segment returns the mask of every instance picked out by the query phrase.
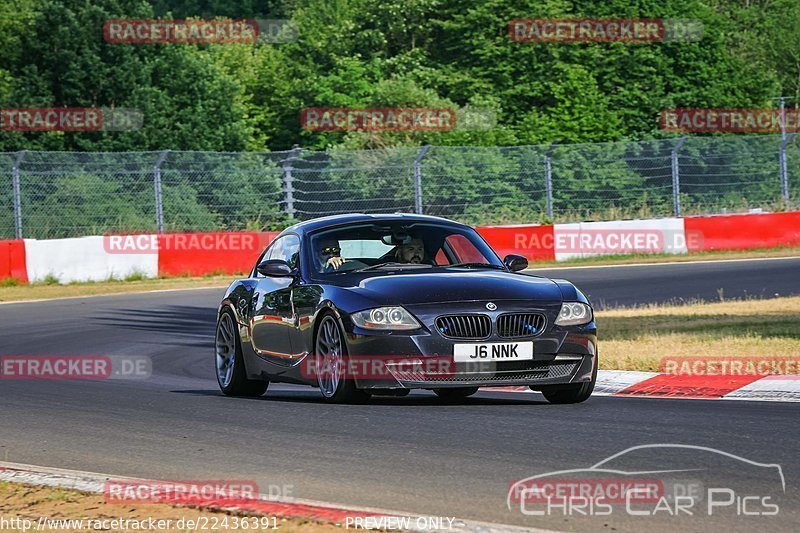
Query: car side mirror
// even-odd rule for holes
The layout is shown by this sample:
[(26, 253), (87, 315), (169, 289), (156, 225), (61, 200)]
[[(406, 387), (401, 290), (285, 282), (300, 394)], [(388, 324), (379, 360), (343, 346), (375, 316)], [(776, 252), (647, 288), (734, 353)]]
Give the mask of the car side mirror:
[(258, 273), (268, 277), (294, 277), (296, 274), (296, 269), (292, 268), (286, 261), (279, 259), (268, 259), (270, 260), (265, 260), (258, 264), (257, 269)]
[(508, 254), (503, 260), (504, 265), (512, 272), (520, 271), (526, 269), (528, 266), (528, 260), (524, 257), (519, 255), (513, 254)]

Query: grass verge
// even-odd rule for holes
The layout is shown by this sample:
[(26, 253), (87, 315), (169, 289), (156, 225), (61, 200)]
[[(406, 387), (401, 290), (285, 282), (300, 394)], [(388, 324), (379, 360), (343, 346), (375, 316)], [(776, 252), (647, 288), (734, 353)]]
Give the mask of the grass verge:
[(699, 302), (687, 305), (673, 306), (656, 305), (597, 311), (600, 363), (600, 369), (661, 371), (661, 357), (770, 357), (783, 356), (800, 357), (800, 296), (763, 300), (742, 300), (711, 303)]
[[(90, 521), (125, 519), (141, 523), (151, 518), (155, 520), (171, 520), (172, 527), (161, 531), (195, 531), (201, 528), (188, 528), (178, 529), (178, 520), (183, 519), (196, 521), (201, 518), (210, 528), (212, 524), (222, 524), (227, 517), (229, 528), (218, 527), (217, 531), (233, 530), (232, 523), (233, 518), (249, 515), (234, 515), (230, 513), (159, 504), (106, 504), (102, 495), (55, 488), (32, 486), (0, 481), (0, 515), (7, 521), (15, 518), (31, 520), (31, 528), (35, 528), (41, 516), (51, 521), (49, 531), (98, 531)], [(326, 533), (343, 529), (331, 524), (323, 524), (301, 519), (277, 519), (275, 524), (282, 533)], [(274, 531), (271, 516), (269, 520), (269, 527), (260, 527), (265, 524), (253, 516), (247, 522), (258, 527), (237, 528), (236, 530), (259, 531)], [(121, 531), (148, 530), (148, 527), (124, 529), (107, 524), (105, 530)], [(71, 520), (75, 521), (83, 519), (83, 527), (76, 527), (80, 524), (55, 523), (56, 520)], [(2, 528), (3, 532), (23, 531), (23, 527), (16, 527), (10, 522), (11, 528)]]
[(97, 282), (80, 282), (63, 284), (47, 279), (41, 282), (29, 284), (0, 283), (0, 302), (33, 300), (105, 294), (114, 294), (144, 292), (158, 290), (215, 287), (226, 288), (238, 275), (215, 275), (201, 277), (149, 278), (140, 278), (121, 280), (112, 280)]

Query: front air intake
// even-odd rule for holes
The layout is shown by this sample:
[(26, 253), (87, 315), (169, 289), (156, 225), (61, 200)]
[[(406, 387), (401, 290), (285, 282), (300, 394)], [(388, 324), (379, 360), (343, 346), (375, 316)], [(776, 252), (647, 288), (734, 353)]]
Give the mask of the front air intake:
[(449, 315), (441, 316), (436, 319), (436, 325), (439, 332), (444, 337), (460, 339), (482, 339), (488, 337), (491, 333), (491, 321), (488, 315), (481, 314), (466, 314), (462, 315)]
[(498, 336), (505, 338), (512, 338), (529, 337), (538, 335), (544, 330), (546, 321), (545, 316), (539, 313), (523, 313), (518, 314), (506, 314), (500, 315), (497, 319), (497, 330)]

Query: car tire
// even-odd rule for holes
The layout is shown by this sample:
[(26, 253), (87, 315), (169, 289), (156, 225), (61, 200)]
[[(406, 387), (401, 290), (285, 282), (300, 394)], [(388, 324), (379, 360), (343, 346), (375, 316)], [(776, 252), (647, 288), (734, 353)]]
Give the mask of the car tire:
[(571, 404), (580, 403), (588, 399), (591, 395), (596, 384), (597, 376), (598, 359), (595, 355), (595, 363), (591, 380), (577, 385), (573, 385), (551, 389), (545, 389), (541, 391), (547, 401), (552, 404)]
[(371, 395), (367, 392), (356, 387), (355, 379), (347, 375), (347, 363), (348, 352), (345, 338), (337, 319), (332, 313), (326, 312), (319, 318), (320, 322), (315, 335), (314, 342), (315, 371), (319, 388), (325, 401), (329, 403), (363, 403), (369, 400)]
[(261, 395), (267, 390), (269, 382), (265, 380), (251, 380), (247, 378), (242, 354), (241, 341), (236, 325), (236, 320), (231, 310), (226, 308), (220, 315), (218, 319), (215, 337), (215, 366), (218, 384), (224, 395), (231, 396), (256, 397)]
[(434, 393), (442, 400), (447, 401), (456, 401), (461, 400), (474, 394), (478, 391), (478, 387), (462, 387), (460, 388), (448, 388), (434, 389)]

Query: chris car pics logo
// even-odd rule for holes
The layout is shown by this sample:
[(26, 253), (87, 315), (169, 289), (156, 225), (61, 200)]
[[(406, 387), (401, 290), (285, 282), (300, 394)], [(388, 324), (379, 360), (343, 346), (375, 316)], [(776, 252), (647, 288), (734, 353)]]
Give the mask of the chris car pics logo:
[(507, 495), (507, 508), (528, 516), (607, 516), (617, 514), (646, 517), (663, 516), (691, 518), (726, 515), (736, 517), (770, 517), (778, 514), (787, 489), (782, 467), (778, 464), (761, 462), (714, 448), (682, 444), (648, 444), (628, 448), (588, 467), (547, 472), (512, 482)]

